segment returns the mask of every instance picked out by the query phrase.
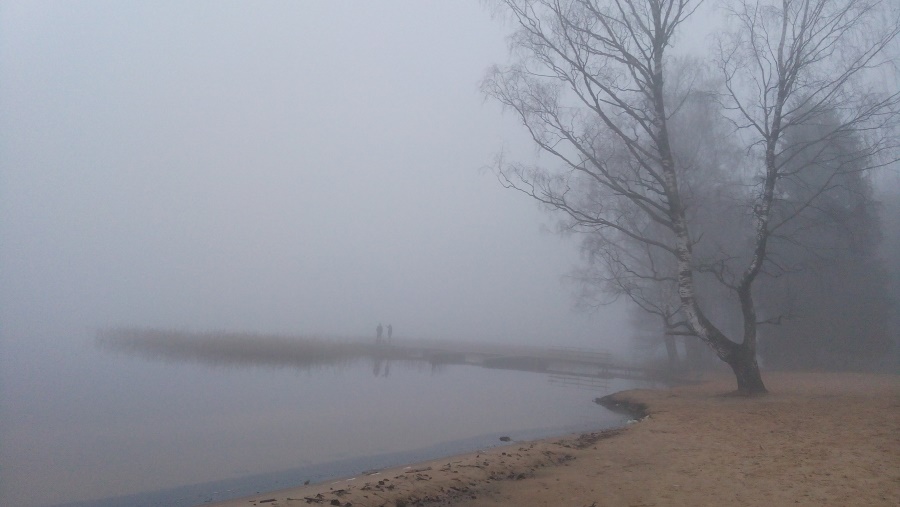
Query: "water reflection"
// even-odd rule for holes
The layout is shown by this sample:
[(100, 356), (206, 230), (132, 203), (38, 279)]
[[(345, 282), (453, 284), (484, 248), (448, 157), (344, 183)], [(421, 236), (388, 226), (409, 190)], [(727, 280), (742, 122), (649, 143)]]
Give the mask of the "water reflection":
[[(216, 486), (196, 486), (193, 491), (232, 491), (236, 496), (252, 487), (272, 488), (271, 480), (302, 482), (366, 469), (461, 452), (499, 443), (498, 436), (526, 439), (620, 424), (623, 419), (593, 403), (593, 398), (634, 385), (624, 381), (612, 381), (606, 390), (601, 384), (572, 385), (574, 377), (539, 375), (449, 362), (478, 358), (450, 351), (439, 360), (410, 357), (410, 348), (318, 339), (299, 340), (259, 336), (249, 343), (241, 335), (189, 335), (158, 331), (105, 332), (96, 339), (101, 348), (64, 358), (67, 383), (43, 388), (35, 383), (15, 402), (22, 410), (4, 415), (4, 458), (16, 467), (4, 467), (5, 482), (0, 493), (0, 504), (33, 507), (52, 505), (69, 500), (85, 500), (97, 505), (138, 505), (133, 498), (115, 504), (91, 500), (221, 481)], [(156, 504), (180, 505), (170, 499)], [(47, 370), (60, 367), (45, 361)]]

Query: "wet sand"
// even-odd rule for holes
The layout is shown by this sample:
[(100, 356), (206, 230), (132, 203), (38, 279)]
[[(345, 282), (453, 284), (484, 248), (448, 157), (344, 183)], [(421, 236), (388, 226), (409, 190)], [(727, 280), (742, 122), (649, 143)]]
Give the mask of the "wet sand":
[(734, 387), (728, 376), (712, 376), (703, 384), (664, 390), (635, 390), (614, 394), (615, 401), (645, 406), (646, 417), (621, 429), (531, 442), (513, 442), (507, 446), (363, 475), (213, 504), (218, 507), (333, 505), (356, 507), (403, 506), (688, 506), (721, 505), (900, 506), (900, 376), (886, 375), (800, 373), (767, 373), (764, 378), (771, 395), (747, 399), (723, 395)]

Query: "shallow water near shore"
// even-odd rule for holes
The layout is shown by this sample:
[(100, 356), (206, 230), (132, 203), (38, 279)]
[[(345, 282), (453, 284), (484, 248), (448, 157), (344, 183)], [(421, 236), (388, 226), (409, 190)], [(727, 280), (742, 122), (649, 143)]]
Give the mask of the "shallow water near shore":
[(193, 505), (340, 476), (502, 444), (500, 436), (523, 440), (623, 424), (624, 418), (593, 403), (595, 397), (634, 386), (633, 382), (560, 376), (459, 365), (433, 366), (425, 362), (357, 360), (305, 369), (240, 365), (216, 365), (154, 360), (99, 350), (86, 340), (83, 346), (69, 350), (53, 350), (4, 370), (5, 409), (2, 414), (2, 483), (0, 504), (36, 507), (65, 504), (110, 507), (116, 505)]

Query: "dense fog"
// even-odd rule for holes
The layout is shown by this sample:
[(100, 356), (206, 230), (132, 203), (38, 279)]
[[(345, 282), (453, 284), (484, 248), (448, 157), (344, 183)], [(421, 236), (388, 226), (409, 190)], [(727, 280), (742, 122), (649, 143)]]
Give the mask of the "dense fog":
[[(364, 363), (314, 376), (300, 367), (275, 371), (243, 352), (259, 335), (316, 336), (375, 340), (376, 325), (392, 326), (394, 339), (458, 339), (480, 343), (545, 344), (606, 348), (628, 341), (618, 308), (576, 312), (572, 285), (565, 279), (579, 258), (577, 243), (556, 233), (556, 221), (534, 203), (500, 187), (490, 167), (499, 152), (531, 159), (536, 154), (516, 121), (485, 101), (478, 87), (487, 66), (506, 57), (505, 32), (477, 2), (405, 2), (149, 3), (88, 2), (70, 3), (1, 2), (0, 11), (0, 504), (42, 506), (247, 476), (375, 453), (396, 452), (513, 428), (571, 424), (600, 410), (578, 391), (562, 397), (544, 379), (455, 370), (442, 377), (395, 364), (391, 376)], [(127, 356), (94, 347), (97, 331), (112, 329), (155, 329), (242, 336), (238, 358), (224, 363), (253, 369), (221, 369), (218, 357), (200, 354), (198, 365)], [(547, 409), (561, 420), (529, 420), (508, 407), (512, 384), (530, 392), (523, 411), (535, 404), (535, 383), (559, 404), (577, 399), (582, 410)], [(442, 406), (467, 397), (451, 427), (435, 430), (441, 411), (424, 406), (430, 400)], [(359, 429), (357, 409), (373, 422), (379, 409), (390, 422)], [(484, 396), (471, 393), (486, 377), (502, 382)], [(313, 413), (305, 409), (334, 397), (345, 402)], [(411, 400), (421, 409), (415, 415), (394, 406)]]
[(374, 337), (376, 325), (392, 323), (398, 336), (538, 343), (547, 341), (602, 347), (622, 336), (618, 311), (576, 312), (566, 275), (579, 258), (574, 242), (555, 235), (555, 221), (533, 203), (500, 187), (489, 167), (498, 152), (531, 159), (536, 154), (514, 119), (485, 101), (477, 87), (486, 68), (507, 55), (504, 31), (477, 2), (280, 3), (256, 5), (85, 3), (52, 5), (5, 1), (0, 18), (2, 93), (0, 97), (0, 207), (0, 307), (4, 345), (60, 347), (68, 335), (113, 326)]
[[(441, 439), (484, 445), (512, 427), (526, 437), (622, 421), (571, 390), (603, 391), (701, 378), (703, 370), (731, 368), (741, 395), (765, 394), (764, 377), (776, 369), (899, 371), (900, 361), (900, 8), (887, 2), (823, 1), (806, 17), (802, 2), (674, 2), (663, 17), (656, 2), (382, 1), (323, 2), (1, 2), (0, 20), (0, 503), (40, 506), (256, 477), (303, 465), (325, 477), (321, 464), (395, 452), (462, 452)], [(379, 410), (383, 418), (374, 427), (359, 423)], [(658, 35), (634, 20), (652, 19)]]

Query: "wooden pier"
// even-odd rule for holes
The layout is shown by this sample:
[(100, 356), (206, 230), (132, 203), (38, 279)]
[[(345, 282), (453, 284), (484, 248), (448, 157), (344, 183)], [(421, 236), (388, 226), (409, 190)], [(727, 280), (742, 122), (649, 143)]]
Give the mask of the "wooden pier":
[(564, 376), (570, 379), (576, 377), (582, 378), (609, 379), (615, 378), (652, 381), (666, 380), (666, 371), (631, 364), (617, 359), (607, 351), (599, 349), (563, 347), (508, 346), (497, 345), (443, 342), (424, 343), (406, 342), (376, 347), (376, 356), (388, 360), (394, 359), (401, 360), (426, 361), (433, 365), (450, 364), (461, 364), (496, 369), (503, 369), (546, 373), (559, 380)]

